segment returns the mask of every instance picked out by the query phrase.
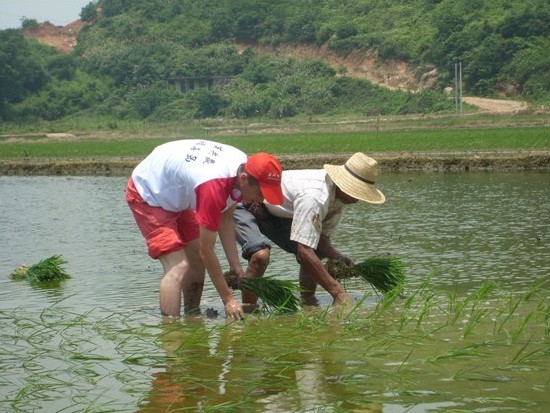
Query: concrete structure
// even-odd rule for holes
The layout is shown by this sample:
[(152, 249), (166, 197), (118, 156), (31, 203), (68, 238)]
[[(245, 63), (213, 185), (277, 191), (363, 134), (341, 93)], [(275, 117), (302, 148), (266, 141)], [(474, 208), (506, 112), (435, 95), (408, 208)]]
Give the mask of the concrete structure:
[(230, 83), (233, 78), (232, 76), (206, 76), (202, 77), (174, 77), (167, 80), (172, 85), (178, 90), (183, 93), (194, 90), (198, 89), (203, 88), (210, 90), (215, 87), (221, 87), (226, 85)]

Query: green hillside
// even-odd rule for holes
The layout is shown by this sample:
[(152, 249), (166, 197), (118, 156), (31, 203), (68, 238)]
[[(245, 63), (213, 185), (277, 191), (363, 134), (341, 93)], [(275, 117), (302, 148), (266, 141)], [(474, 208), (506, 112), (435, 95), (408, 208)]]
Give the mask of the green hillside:
[[(539, 104), (550, 104), (550, 2), (542, 0), (320, 0), (98, 0), (82, 8), (81, 18), (89, 24), (79, 33), (77, 48), (69, 55), (60, 54), (23, 36), (22, 30), (0, 30), (0, 119), (10, 122), (32, 122), (38, 119), (51, 121), (71, 117), (85, 118), (140, 119), (150, 121), (180, 121), (201, 118), (285, 118), (299, 116), (353, 114), (357, 116), (449, 112), (454, 111), (454, 102), (443, 95), (443, 88), (453, 86), (455, 63), (462, 63), (464, 88), (469, 95), (518, 97)], [(293, 45), (324, 46), (342, 56), (359, 51), (376, 51), (380, 61), (391, 60), (407, 61), (418, 69), (418, 76), (436, 67), (439, 81), (431, 88), (417, 93), (389, 90), (347, 75), (346, 67), (332, 67), (322, 61), (298, 59), (274, 54), (256, 55), (250, 47), (240, 53), (235, 44), (272, 46)], [(223, 78), (223, 86), (197, 87), (185, 93), (176, 90), (173, 83), (183, 78), (194, 78), (205, 85)]]

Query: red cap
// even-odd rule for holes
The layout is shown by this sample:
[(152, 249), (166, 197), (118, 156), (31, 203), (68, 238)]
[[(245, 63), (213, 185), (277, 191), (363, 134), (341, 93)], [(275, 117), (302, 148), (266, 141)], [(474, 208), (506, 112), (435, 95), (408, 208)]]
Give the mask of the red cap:
[(283, 203), (284, 199), (281, 187), (282, 166), (276, 157), (267, 153), (262, 152), (249, 156), (245, 165), (245, 171), (257, 180), (258, 180), (262, 194), (269, 203), (275, 205), (280, 205)]

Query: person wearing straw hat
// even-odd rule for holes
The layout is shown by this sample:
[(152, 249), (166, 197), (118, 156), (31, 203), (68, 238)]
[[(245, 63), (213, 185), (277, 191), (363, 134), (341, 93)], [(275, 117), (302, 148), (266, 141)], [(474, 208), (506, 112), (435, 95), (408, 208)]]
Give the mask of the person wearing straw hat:
[(233, 213), (238, 202), (261, 202), (265, 199), (275, 205), (283, 202), (281, 183), (282, 168), (278, 158), (263, 152), (248, 156), (237, 148), (227, 145), (202, 139), (189, 139), (169, 142), (156, 147), (133, 171), (126, 187), (126, 200), (145, 239), (150, 257), (160, 260), (164, 270), (164, 275), (160, 282), (159, 295), (161, 314), (168, 316), (180, 316), (182, 297), (185, 312), (194, 311), (199, 307), (203, 288), (206, 269), (223, 303), (227, 318), (241, 319), (243, 315), (242, 307), (233, 296), (226, 283), (215, 249), (218, 234), (232, 271), (240, 277), (245, 276), (239, 259), (234, 230)]
[[(302, 299), (307, 304), (316, 304), (315, 293), (318, 284), (331, 294), (335, 305), (345, 304), (353, 301), (338, 281), (331, 277), (320, 259), (326, 258), (343, 260), (349, 265), (353, 265), (352, 261), (333, 246), (331, 239), (335, 233), (347, 205), (361, 201), (371, 204), (381, 204), (385, 202), (385, 196), (376, 186), (378, 179), (378, 162), (364, 153), (358, 152), (353, 155), (342, 165), (325, 164), (323, 169), (299, 170), (285, 170), (282, 175), (282, 186), (284, 201), (281, 205), (273, 205), (268, 202), (237, 205), (234, 215), (236, 238), (242, 249), (242, 257), (249, 262), (245, 277), (261, 277), (266, 271), (270, 257), (271, 241), (286, 251), (294, 254), (300, 266), (300, 286), (302, 290)], [(243, 305), (254, 309), (257, 298), (251, 294), (243, 292)]]

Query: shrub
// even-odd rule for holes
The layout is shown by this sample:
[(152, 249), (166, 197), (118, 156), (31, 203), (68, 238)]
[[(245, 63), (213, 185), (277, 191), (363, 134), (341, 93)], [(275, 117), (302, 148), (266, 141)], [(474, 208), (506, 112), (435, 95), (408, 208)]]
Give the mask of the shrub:
[(132, 89), (128, 94), (128, 102), (131, 110), (135, 117), (142, 118), (146, 118), (154, 112), (160, 107), (169, 103), (170, 102), (179, 98), (179, 93), (165, 83), (164, 82), (147, 85), (139, 85)]
[(92, 1), (85, 6), (81, 9), (80, 16), (81, 20), (87, 22), (91, 22), (96, 20), (98, 16), (97, 12), (97, 8), (98, 6), (97, 1)]
[(39, 26), (39, 24), (37, 20), (24, 17), (22, 17), (21, 20), (21, 25), (22, 29), (26, 30), (27, 29), (31, 29)]

